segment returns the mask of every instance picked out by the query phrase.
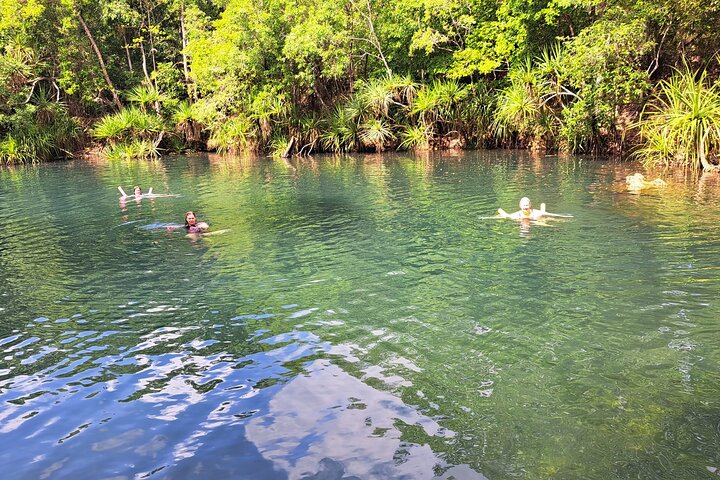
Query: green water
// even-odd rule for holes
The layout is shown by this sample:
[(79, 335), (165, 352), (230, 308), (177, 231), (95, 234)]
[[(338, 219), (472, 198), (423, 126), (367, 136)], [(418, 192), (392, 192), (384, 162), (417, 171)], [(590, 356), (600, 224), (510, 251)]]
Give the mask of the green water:
[[(634, 195), (623, 190), (624, 179), (636, 166), (588, 159), (531, 158), (521, 153), (467, 152), (460, 156), (411, 157), (407, 155), (335, 157), (282, 161), (189, 157), (167, 158), (154, 162), (57, 164), (0, 170), (0, 276), (0, 467), (8, 479), (212, 478), (303, 479), (717, 478), (720, 467), (720, 199), (717, 179), (697, 183), (672, 181), (667, 191)], [(530, 224), (483, 219), (501, 207), (512, 212), (523, 195), (571, 218)], [(181, 223), (187, 209), (224, 234), (193, 239), (164, 225)], [(119, 203), (116, 187), (137, 185), (180, 196)]]

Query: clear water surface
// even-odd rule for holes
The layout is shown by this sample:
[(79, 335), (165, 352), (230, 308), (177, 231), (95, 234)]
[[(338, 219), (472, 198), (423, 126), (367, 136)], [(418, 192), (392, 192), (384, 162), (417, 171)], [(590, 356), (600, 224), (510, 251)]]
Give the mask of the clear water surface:
[[(499, 479), (718, 478), (720, 459), (720, 198), (717, 178), (690, 183), (671, 179), (667, 190), (636, 195), (624, 191), (623, 180), (633, 166), (580, 158), (532, 157), (520, 153), (470, 151), (458, 156), (413, 157), (406, 155), (323, 157), (290, 161), (228, 159), (212, 156), (165, 158), (156, 162), (72, 163), (0, 169), (0, 467), (3, 479)], [(504, 220), (481, 220), (499, 207), (512, 211), (523, 194), (573, 218), (526, 225)], [(191, 210), (225, 234), (192, 239), (164, 228)], [(179, 196), (119, 204), (116, 187), (136, 184)]]

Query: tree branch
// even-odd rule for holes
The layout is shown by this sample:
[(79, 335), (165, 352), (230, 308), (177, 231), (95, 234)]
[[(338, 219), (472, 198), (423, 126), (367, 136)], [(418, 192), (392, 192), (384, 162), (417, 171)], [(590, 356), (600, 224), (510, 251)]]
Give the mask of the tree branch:
[(101, 53), (90, 30), (87, 25), (80, 11), (78, 9), (76, 12), (84, 30), (97, 56), (106, 82), (111, 91), (113, 98), (113, 100), (118, 109), (122, 109), (122, 104), (118, 96), (115, 88), (110, 78), (104, 61)]
[(350, 2), (355, 9), (367, 20), (369, 29), (370, 39), (362, 39), (367, 41), (378, 51), (378, 55), (372, 55), (376, 58), (380, 59), (386, 69), (388, 76), (392, 76), (392, 72), (383, 53), (380, 43), (375, 33), (374, 24), (372, 17), (372, 12), (370, 2), (370, 0), (365, 0), (367, 8), (367, 15), (356, 4), (354, 0), (350, 0)]

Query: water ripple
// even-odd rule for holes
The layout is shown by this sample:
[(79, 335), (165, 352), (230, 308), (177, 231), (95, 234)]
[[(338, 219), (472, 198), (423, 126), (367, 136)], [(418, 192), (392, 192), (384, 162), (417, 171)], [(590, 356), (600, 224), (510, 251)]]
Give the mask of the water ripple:
[[(126, 478), (223, 478), (250, 471), (258, 478), (482, 478), (481, 471), (495, 478), (695, 477), (708, 470), (719, 436), (714, 409), (720, 361), (717, 291), (720, 221), (712, 195), (629, 195), (614, 188), (627, 167), (588, 159), (563, 159), (491, 152), (452, 157), (411, 158), (405, 155), (233, 162), (216, 156), (94, 166), (56, 166), (16, 173), (20, 180), (0, 181), (0, 196), (8, 220), (0, 234), (1, 314), (0, 437), (17, 448), (0, 453), (0, 461), (10, 478)], [(523, 194), (573, 218), (529, 224), (480, 219), (499, 208), (512, 209)], [(227, 234), (191, 239), (155, 227), (178, 222), (189, 208)], [(115, 187), (138, 182), (183, 196), (118, 206)]]

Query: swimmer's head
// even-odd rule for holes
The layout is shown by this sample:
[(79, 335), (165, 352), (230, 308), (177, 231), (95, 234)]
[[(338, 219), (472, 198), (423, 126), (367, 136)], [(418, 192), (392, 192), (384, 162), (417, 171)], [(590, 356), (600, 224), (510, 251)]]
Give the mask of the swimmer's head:
[(134, 195), (138, 196), (142, 195), (142, 192), (140, 187), (136, 185), (133, 189), (134, 191)]
[(196, 217), (193, 211), (187, 211), (185, 215), (185, 225), (186, 227), (195, 225), (197, 221), (196, 222)]
[(531, 209), (531, 203), (529, 198), (527, 197), (523, 197), (520, 201), (519, 206), (521, 210), (527, 210)]

